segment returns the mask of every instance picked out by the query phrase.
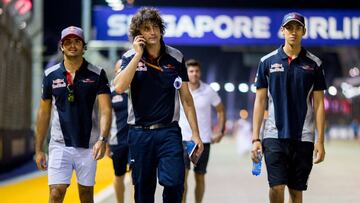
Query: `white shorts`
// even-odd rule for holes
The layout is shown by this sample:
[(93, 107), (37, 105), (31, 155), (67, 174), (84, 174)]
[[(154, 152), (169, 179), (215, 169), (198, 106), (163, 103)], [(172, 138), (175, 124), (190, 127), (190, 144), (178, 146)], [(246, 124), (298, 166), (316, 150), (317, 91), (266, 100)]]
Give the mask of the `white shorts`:
[(60, 145), (54, 144), (50, 144), (49, 149), (48, 175), (48, 185), (59, 184), (70, 184), (73, 170), (75, 170), (78, 184), (85, 186), (94, 186), (95, 183), (96, 165), (97, 162), (92, 158), (92, 149), (68, 147)]

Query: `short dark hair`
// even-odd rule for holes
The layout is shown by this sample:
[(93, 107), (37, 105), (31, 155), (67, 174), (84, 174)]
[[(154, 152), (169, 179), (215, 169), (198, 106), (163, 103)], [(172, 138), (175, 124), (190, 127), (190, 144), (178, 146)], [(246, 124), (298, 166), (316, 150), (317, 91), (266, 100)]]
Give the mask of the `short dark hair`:
[(141, 7), (132, 18), (131, 21), (129, 29), (129, 37), (131, 41), (138, 35), (140, 34), (140, 26), (145, 23), (149, 22), (158, 25), (160, 29), (161, 35), (164, 35), (165, 31), (165, 25), (163, 19), (161, 18), (159, 10), (155, 8), (151, 7)]
[(196, 66), (200, 68), (199, 69), (201, 68), (200, 62), (194, 59), (190, 59), (186, 61), (186, 67), (192, 66)]

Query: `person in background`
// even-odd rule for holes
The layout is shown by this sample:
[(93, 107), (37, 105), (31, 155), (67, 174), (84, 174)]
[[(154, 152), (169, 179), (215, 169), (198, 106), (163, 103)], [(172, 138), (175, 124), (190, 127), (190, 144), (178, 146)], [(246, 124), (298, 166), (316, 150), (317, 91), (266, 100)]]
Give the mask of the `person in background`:
[[(186, 60), (187, 72), (189, 79), (189, 90), (193, 98), (196, 111), (197, 119), (199, 127), (201, 140), (204, 144), (204, 151), (194, 168), (195, 182), (195, 203), (201, 203), (205, 192), (205, 175), (207, 171), (207, 167), (210, 153), (210, 143), (219, 143), (224, 136), (225, 126), (225, 115), (224, 106), (217, 92), (212, 89), (209, 85), (201, 81), (201, 67), (199, 62), (193, 59)], [(190, 168), (191, 162), (187, 153), (187, 146), (186, 142), (191, 140), (192, 132), (188, 122), (183, 108), (181, 107), (179, 124), (182, 130), (184, 145), (184, 159), (186, 168), (184, 190), (183, 203), (186, 203), (187, 183), (187, 178)], [(213, 134), (212, 127), (212, 119), (211, 112), (213, 106), (217, 113), (218, 129), (220, 130)]]
[(351, 126), (353, 133), (354, 138), (356, 141), (359, 133), (359, 123), (357, 118), (353, 118), (353, 119), (350, 126)]
[[(113, 162), (114, 172), (115, 173), (114, 186), (115, 195), (118, 203), (124, 203), (125, 184), (124, 181), (127, 170), (128, 163), (129, 159), (129, 149), (127, 141), (128, 141), (128, 131), (129, 127), (127, 123), (128, 113), (128, 94), (125, 92), (120, 94), (116, 92), (112, 83), (110, 88), (111, 92), (112, 114), (112, 123), (110, 133), (110, 138), (108, 144), (108, 154), (111, 158)], [(118, 60), (114, 69), (115, 75), (120, 69), (121, 60)], [(133, 194), (133, 187), (130, 188), (130, 193)], [(133, 197), (129, 198), (133, 201)]]
[[(277, 49), (261, 58), (258, 68), (255, 84), (257, 88), (254, 108), (252, 145), (252, 160), (256, 162), (260, 161), (257, 155), (259, 152), (264, 154), (270, 188), (269, 197), (271, 203), (284, 203), (284, 196), (285, 186), (288, 187), (290, 202), (299, 203), (303, 201), (303, 193), (307, 188), (307, 184), (313, 163), (317, 164), (323, 161), (325, 156), (324, 139), (324, 125), (325, 121), (324, 98), (324, 91), (326, 87), (324, 72), (321, 60), (301, 46), (301, 41), (306, 32), (304, 16), (298, 13), (293, 12), (284, 15), (281, 26), (281, 32), (284, 37), (285, 43)], [(263, 116), (266, 106), (268, 107), (268, 118), (264, 127), (264, 136), (262, 140), (260, 138), (260, 128), (263, 120)], [(317, 139), (315, 139), (315, 127), (317, 132)], [(313, 154), (316, 156), (313, 161)]]
[(251, 132), (252, 134), (251, 126), (250, 122), (246, 119), (248, 119), (248, 114), (247, 110), (243, 109), (241, 109), (239, 113), (239, 117), (241, 117), (235, 122), (234, 131), (234, 135), (236, 139), (237, 149), (238, 155), (243, 156), (250, 153), (252, 145), (251, 142)]
[(121, 70), (115, 77), (114, 85), (117, 92), (121, 93), (129, 89), (128, 119), (129, 129), (129, 138), (130, 160), (132, 171), (133, 183), (135, 187), (135, 203), (154, 203), (157, 175), (160, 185), (164, 186), (163, 193), (163, 203), (180, 203), (182, 199), (184, 180), (184, 166), (181, 130), (178, 124), (179, 116), (180, 98), (192, 130), (192, 138), (198, 146), (196, 154), (200, 155), (204, 149), (200, 138), (193, 101), (187, 85), (188, 79), (183, 55), (180, 51), (164, 44), (163, 37), (165, 29), (164, 22), (156, 8), (141, 7), (132, 17), (129, 30), (129, 34), (133, 44), (133, 48), (122, 55)]
[[(79, 189), (80, 202), (85, 203), (89, 203), (93, 202), (93, 187), (95, 183), (96, 166), (97, 160), (101, 159), (104, 155), (111, 122), (111, 114), (110, 91), (105, 71), (87, 62), (83, 57), (86, 47), (82, 29), (74, 26), (71, 26), (64, 29), (61, 34), (61, 39), (59, 45), (64, 57), (63, 61), (45, 70), (42, 88), (42, 97), (38, 111), (35, 135), (36, 139), (35, 148), (35, 155), (37, 166), (40, 170), (48, 170), (48, 181), (50, 192), (49, 202), (54, 203), (63, 202), (68, 187), (71, 179), (73, 170), (75, 170)], [(48, 164), (42, 148), (48, 130), (52, 109), (53, 115), (51, 126), (51, 137), (49, 145), (49, 159)], [(92, 125), (94, 102), (97, 99), (99, 107), (100, 127), (100, 136)]]

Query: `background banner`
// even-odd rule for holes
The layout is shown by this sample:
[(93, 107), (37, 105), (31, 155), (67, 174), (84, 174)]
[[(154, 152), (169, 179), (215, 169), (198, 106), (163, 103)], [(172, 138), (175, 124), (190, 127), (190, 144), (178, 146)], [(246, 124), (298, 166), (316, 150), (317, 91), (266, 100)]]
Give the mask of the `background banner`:
[[(164, 38), (166, 43), (177, 45), (277, 45), (283, 43), (283, 39), (279, 30), (283, 15), (294, 10), (239, 9), (190, 8), (158, 7), (166, 24), (166, 30)], [(303, 45), (360, 45), (360, 10), (295, 10), (305, 15), (307, 32), (303, 39)], [(93, 9), (93, 24), (96, 34), (96, 40), (105, 40), (128, 41), (128, 28), (132, 15), (139, 9), (135, 7), (125, 9), (121, 11), (113, 11), (110, 7), (98, 6)]]

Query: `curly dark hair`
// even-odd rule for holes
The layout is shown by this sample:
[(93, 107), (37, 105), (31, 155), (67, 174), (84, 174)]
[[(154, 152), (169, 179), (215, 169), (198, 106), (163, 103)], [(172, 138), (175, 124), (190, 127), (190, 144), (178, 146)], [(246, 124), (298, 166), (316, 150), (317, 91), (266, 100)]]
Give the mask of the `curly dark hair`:
[(165, 32), (165, 25), (163, 19), (161, 18), (159, 10), (155, 8), (149, 7), (143, 7), (138, 10), (136, 14), (132, 17), (129, 29), (129, 38), (132, 42), (135, 37), (136, 36), (140, 34), (140, 26), (145, 23), (149, 22), (158, 25), (160, 29), (161, 35), (163, 36)]

